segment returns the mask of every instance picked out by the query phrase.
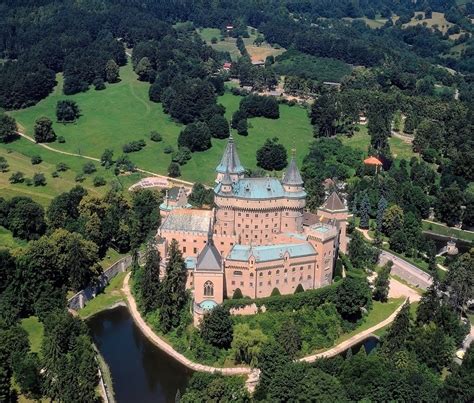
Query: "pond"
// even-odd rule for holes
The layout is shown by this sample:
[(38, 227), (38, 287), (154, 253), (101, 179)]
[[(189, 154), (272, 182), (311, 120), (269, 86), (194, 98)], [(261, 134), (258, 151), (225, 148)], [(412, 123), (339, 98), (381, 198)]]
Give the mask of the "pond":
[(178, 388), (182, 395), (192, 372), (159, 349), (146, 338), (135, 324), (126, 307), (121, 306), (113, 309), (104, 311), (92, 317), (87, 322), (94, 340), (101, 354), (109, 366), (112, 377), (116, 401), (120, 403), (137, 402), (174, 402)]

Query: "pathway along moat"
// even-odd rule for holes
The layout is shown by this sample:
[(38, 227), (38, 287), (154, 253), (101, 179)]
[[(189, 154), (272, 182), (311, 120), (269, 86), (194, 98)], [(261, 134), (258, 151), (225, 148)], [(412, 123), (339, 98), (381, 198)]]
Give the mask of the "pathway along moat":
[(187, 383), (192, 373), (188, 369), (160, 350), (146, 338), (135, 324), (126, 307), (122, 306), (99, 313), (87, 321), (93, 338), (101, 354), (109, 366), (113, 381), (113, 387), (117, 403), (157, 402), (174, 402), (178, 388), (183, 395)]
[[(113, 381), (113, 387), (117, 403), (157, 402), (175, 402), (176, 393), (178, 389), (183, 394), (192, 372), (162, 351), (148, 340), (135, 324), (126, 306), (119, 307), (101, 312), (87, 321), (95, 342), (110, 369)], [(355, 355), (363, 345), (368, 353), (373, 350), (378, 343), (378, 339), (374, 337), (369, 337), (350, 348)], [(345, 357), (347, 350), (340, 354)]]

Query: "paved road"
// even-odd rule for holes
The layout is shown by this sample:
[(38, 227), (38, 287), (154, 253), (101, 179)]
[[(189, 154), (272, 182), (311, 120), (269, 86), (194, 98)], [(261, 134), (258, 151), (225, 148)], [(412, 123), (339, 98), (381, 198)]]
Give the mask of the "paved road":
[(432, 282), (432, 277), (427, 273), (418, 268), (412, 264), (394, 255), (389, 252), (382, 250), (379, 259), (379, 264), (385, 264), (389, 260), (393, 261), (392, 274), (397, 276), (417, 287), (424, 290), (428, 288)]

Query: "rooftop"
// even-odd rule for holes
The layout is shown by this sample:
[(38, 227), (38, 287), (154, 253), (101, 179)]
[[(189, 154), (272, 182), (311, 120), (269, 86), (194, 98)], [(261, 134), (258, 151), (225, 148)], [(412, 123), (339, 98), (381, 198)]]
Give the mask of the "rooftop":
[(195, 232), (207, 234), (211, 225), (212, 215), (212, 211), (208, 210), (190, 209), (177, 209), (171, 211), (169, 215), (164, 220), (159, 230), (172, 231), (180, 231)]
[(227, 171), (231, 174), (241, 174), (245, 172), (245, 168), (242, 165), (238, 156), (237, 152), (232, 135), (229, 138), (228, 142), (220, 163), (215, 170), (220, 173), (224, 173)]
[(340, 211), (347, 210), (344, 204), (336, 192), (334, 190), (321, 207), (322, 210), (335, 211)]
[(284, 175), (282, 182), (284, 184), (290, 185), (301, 186), (303, 185), (303, 181), (300, 173), (297, 166), (294, 156), (291, 159), (289, 166)]
[(370, 156), (364, 160), (364, 164), (369, 165), (376, 165), (380, 166), (383, 165), (381, 161), (377, 158), (373, 156)]
[(307, 242), (299, 244), (286, 244), (263, 246), (237, 245), (234, 246), (227, 257), (227, 259), (237, 261), (248, 261), (248, 260), (252, 254), (254, 256), (256, 261), (259, 262), (276, 260), (280, 260), (287, 251), (290, 257), (300, 257), (304, 256), (315, 255), (316, 251), (310, 243)]
[[(287, 197), (292, 198), (302, 198), (306, 196), (305, 191), (295, 192), (286, 192), (281, 183), (277, 178), (244, 178), (239, 180), (233, 185), (232, 194), (233, 196), (245, 199), (271, 199)], [(221, 185), (219, 183), (214, 190), (219, 194)]]
[(199, 255), (197, 259), (196, 266), (196, 271), (222, 271), (222, 258), (220, 254), (212, 242), (208, 242), (202, 251)]

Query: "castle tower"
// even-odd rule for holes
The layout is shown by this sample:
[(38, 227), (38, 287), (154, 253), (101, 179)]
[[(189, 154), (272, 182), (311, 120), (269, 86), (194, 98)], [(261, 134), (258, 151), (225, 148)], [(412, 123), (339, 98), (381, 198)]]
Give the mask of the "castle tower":
[(227, 170), (231, 179), (234, 183), (238, 181), (242, 177), (245, 172), (245, 169), (240, 162), (232, 135), (230, 135), (228, 142), (220, 163), (216, 168), (217, 176), (216, 181), (217, 183), (221, 182)]
[(289, 232), (301, 232), (303, 228), (303, 215), (306, 204), (306, 193), (304, 192), (303, 181), (295, 160), (295, 151), (293, 148), (292, 155), (288, 168), (284, 174), (281, 184), (286, 192), (294, 195), (301, 194), (301, 196), (294, 199), (290, 199), (286, 205), (282, 215), (282, 229)]
[(333, 191), (322, 206), (318, 210), (318, 215), (331, 219), (335, 220), (337, 226), (339, 230), (339, 234), (338, 247), (343, 253), (347, 253), (347, 234), (346, 232), (348, 216), (349, 216), (348, 211), (346, 207), (338, 195), (336, 191)]

